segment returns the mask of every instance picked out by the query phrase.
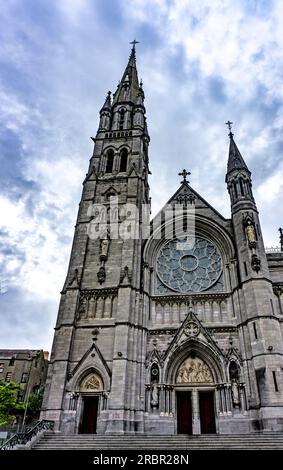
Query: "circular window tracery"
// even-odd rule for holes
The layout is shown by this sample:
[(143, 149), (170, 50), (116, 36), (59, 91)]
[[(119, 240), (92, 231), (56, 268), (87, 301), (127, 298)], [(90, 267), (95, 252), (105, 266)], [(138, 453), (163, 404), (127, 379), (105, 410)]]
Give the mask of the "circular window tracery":
[(161, 249), (157, 261), (157, 274), (162, 283), (171, 289), (182, 293), (202, 291), (211, 287), (220, 277), (222, 270), (222, 266), (221, 257), (217, 248), (213, 243), (203, 238), (196, 237), (194, 246), (190, 249), (186, 243), (186, 239), (175, 239), (168, 241)]

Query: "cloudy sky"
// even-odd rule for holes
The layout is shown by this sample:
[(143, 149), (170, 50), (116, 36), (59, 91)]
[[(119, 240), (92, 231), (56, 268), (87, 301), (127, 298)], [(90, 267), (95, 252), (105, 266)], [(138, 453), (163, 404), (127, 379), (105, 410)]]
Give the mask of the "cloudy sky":
[(143, 79), (150, 136), (151, 191), (154, 213), (178, 187), (180, 179), (177, 173), (184, 167), (191, 171), (190, 182), (224, 216), (229, 217), (229, 200), (224, 181), (228, 148), (227, 130), (224, 123), (229, 119), (234, 122), (235, 139), (253, 175), (254, 192), (259, 210), (266, 246), (278, 246), (278, 227), (283, 224), (283, 2), (278, 0), (6, 0), (1, 2), (0, 19), (0, 272), (1, 285), (0, 306), (0, 348), (42, 348), (50, 350), (61, 288), (65, 277), (82, 183), (93, 148), (90, 136), (95, 135), (98, 123), (98, 113), (108, 90), (115, 90), (128, 59), (130, 48), (129, 42), (135, 38), (141, 42), (136, 49), (139, 77)]

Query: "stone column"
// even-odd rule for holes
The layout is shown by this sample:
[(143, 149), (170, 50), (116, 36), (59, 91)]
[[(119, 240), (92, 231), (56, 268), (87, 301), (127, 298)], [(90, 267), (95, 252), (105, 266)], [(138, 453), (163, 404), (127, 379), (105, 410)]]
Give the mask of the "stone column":
[(200, 424), (199, 405), (198, 389), (193, 389), (192, 392), (192, 433), (195, 434), (201, 434)]

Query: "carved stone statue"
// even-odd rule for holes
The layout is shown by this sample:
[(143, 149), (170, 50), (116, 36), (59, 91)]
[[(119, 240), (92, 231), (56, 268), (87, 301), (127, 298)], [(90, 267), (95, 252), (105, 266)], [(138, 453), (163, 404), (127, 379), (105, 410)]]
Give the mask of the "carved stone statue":
[(176, 383), (213, 383), (213, 377), (209, 368), (200, 358), (187, 358), (183, 363), (178, 370), (176, 379)]
[(256, 240), (255, 230), (253, 224), (250, 222), (248, 222), (248, 224), (246, 228), (246, 232), (247, 238), (249, 242), (255, 242)]
[(151, 391), (151, 406), (157, 408), (159, 404), (159, 399), (158, 386), (155, 384), (153, 384)]
[(90, 391), (103, 390), (103, 386), (102, 382), (100, 378), (97, 374), (93, 373), (92, 373), (85, 378), (80, 387), (80, 390), (83, 391)]
[(239, 389), (237, 380), (233, 379), (231, 383), (231, 388), (232, 402), (234, 407), (238, 407), (240, 404), (240, 402)]
[(102, 239), (100, 243), (100, 259), (102, 260), (106, 260), (107, 258), (109, 249), (110, 241), (108, 238), (104, 238), (106, 239)]

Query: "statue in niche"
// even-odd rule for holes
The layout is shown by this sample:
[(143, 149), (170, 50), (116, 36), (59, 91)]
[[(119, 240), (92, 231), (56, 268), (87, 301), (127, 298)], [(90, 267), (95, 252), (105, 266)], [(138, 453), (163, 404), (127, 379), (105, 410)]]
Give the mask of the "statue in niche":
[(255, 230), (254, 226), (251, 221), (248, 221), (248, 224), (246, 228), (246, 234), (248, 241), (253, 243), (256, 242), (256, 237)]
[(100, 259), (102, 260), (106, 260), (108, 256), (109, 247), (110, 243), (110, 240), (107, 238), (103, 239), (101, 239), (100, 244)]
[(231, 389), (232, 401), (234, 407), (238, 407), (240, 405), (240, 401), (239, 390), (238, 382), (236, 379), (232, 379), (231, 385)]
[(176, 383), (213, 383), (213, 377), (209, 368), (201, 359), (197, 358), (187, 358), (180, 367), (178, 371), (176, 379)]
[(151, 405), (153, 408), (157, 408), (159, 405), (159, 394), (158, 387), (156, 383), (155, 382), (152, 386), (151, 393)]

